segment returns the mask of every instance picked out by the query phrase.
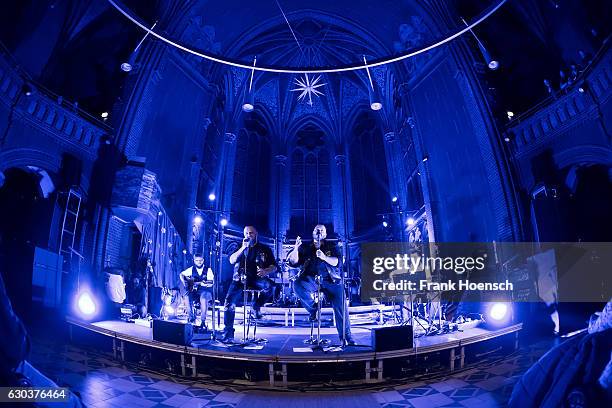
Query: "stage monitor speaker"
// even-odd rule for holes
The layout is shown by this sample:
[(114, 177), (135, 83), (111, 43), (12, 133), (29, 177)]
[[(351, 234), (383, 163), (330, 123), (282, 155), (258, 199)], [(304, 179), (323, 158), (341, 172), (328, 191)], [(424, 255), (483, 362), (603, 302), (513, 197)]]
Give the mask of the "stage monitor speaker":
[(372, 346), (376, 352), (389, 351), (393, 350), (408, 349), (413, 347), (413, 329), (411, 325), (403, 325), (401, 326), (394, 326), (374, 328), (371, 332), (371, 340)]
[(172, 321), (167, 321), (159, 319), (153, 319), (153, 338), (154, 340), (177, 345), (189, 346), (191, 343), (193, 335), (193, 325)]

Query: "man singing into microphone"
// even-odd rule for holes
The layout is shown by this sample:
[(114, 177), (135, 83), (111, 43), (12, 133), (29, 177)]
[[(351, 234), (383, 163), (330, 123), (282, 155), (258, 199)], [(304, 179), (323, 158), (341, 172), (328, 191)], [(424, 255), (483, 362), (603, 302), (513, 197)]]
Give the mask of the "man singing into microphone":
[[(320, 276), (321, 291), (332, 304), (336, 325), (340, 339), (350, 346), (355, 344), (351, 334), (350, 323), (348, 316), (348, 309), (344, 309), (345, 313), (343, 316), (343, 290), (338, 266), (340, 262), (340, 253), (337, 246), (326, 241), (327, 234), (325, 225), (315, 225), (312, 235), (314, 241), (309, 245), (303, 245), (299, 235), (288, 259), (292, 266), (302, 266), (302, 271), (294, 284), (294, 288), (303, 305), (310, 314), (309, 320), (313, 321), (317, 320), (317, 306), (314, 301), (313, 294), (317, 292), (316, 276)], [(344, 340), (342, 332), (344, 328)]]
[(224, 328), (223, 342), (232, 342), (234, 335), (234, 321), (236, 304), (243, 295), (243, 288), (260, 290), (263, 292), (254, 301), (252, 305), (257, 318), (261, 318), (260, 308), (271, 293), (273, 282), (266, 276), (276, 271), (277, 267), (276, 261), (270, 248), (258, 242), (257, 238), (258, 234), (256, 229), (252, 226), (245, 226), (243, 243), (240, 248), (229, 257), (230, 264), (234, 265), (234, 273), (232, 282), (228, 290), (224, 304)]

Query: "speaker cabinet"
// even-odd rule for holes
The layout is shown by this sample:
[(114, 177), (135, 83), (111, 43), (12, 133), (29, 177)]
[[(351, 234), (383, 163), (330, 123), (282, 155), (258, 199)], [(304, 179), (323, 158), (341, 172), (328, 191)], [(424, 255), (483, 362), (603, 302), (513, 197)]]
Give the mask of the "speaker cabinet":
[(375, 328), (371, 330), (371, 340), (372, 346), (376, 352), (389, 351), (393, 350), (408, 349), (413, 347), (413, 329), (411, 325), (403, 325), (401, 326), (394, 326)]
[(173, 344), (186, 346), (190, 346), (193, 336), (193, 326), (190, 324), (180, 323), (182, 322), (167, 321), (159, 319), (153, 319), (153, 339), (157, 341)]

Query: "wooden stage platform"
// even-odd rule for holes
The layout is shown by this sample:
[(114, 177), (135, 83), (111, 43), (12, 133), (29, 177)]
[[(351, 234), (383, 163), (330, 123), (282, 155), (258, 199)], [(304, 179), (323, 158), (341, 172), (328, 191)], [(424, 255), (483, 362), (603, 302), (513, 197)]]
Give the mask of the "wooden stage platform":
[[(381, 325), (362, 325), (351, 328), (357, 345), (343, 348), (333, 347), (340, 345), (336, 329), (332, 327), (321, 328), (322, 338), (330, 340), (330, 345), (323, 350), (314, 350), (303, 342), (310, 334), (310, 327), (288, 327), (284, 326), (258, 327), (256, 337), (268, 340), (259, 346), (245, 347), (238, 345), (227, 345), (210, 339), (210, 333), (195, 334), (191, 346), (185, 346), (160, 342), (153, 340), (152, 329), (119, 320), (87, 322), (67, 316), (72, 335), (74, 330), (96, 336), (112, 343), (111, 347), (115, 358), (122, 360), (130, 360), (130, 348), (135, 347), (174, 353), (180, 356), (180, 366), (182, 375), (198, 376), (198, 367), (210, 365), (211, 361), (219, 365), (231, 362), (242, 362), (246, 364), (267, 365), (270, 385), (288, 384), (289, 370), (298, 370), (305, 365), (323, 365), (332, 371), (335, 365), (358, 363), (361, 368), (355, 372), (355, 377), (367, 382), (384, 381), (384, 362), (399, 359), (407, 359), (434, 353), (444, 353), (449, 369), (461, 368), (465, 365), (466, 348), (482, 343), (502, 339), (513, 348), (518, 347), (518, 334), (522, 327), (522, 323), (512, 325), (494, 330), (482, 327), (474, 327), (475, 323), (460, 325), (460, 330), (451, 333), (418, 337), (414, 339), (413, 347), (392, 351), (376, 352), (371, 346), (371, 329)], [(235, 341), (240, 342), (243, 337), (243, 326), (236, 326)]]

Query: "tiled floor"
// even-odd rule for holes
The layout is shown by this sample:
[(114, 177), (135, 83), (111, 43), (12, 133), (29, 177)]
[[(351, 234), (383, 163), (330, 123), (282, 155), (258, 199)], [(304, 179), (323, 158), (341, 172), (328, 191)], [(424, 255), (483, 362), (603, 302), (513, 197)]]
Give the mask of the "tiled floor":
[(504, 406), (510, 395), (515, 382), (526, 369), (550, 348), (550, 342), (543, 342), (523, 349), (518, 353), (501, 361), (481, 363), (476, 367), (441, 378), (390, 386), (364, 391), (320, 392), (293, 392), (255, 391), (238, 384), (229, 386), (198, 382), (145, 371), (136, 371), (122, 366), (111, 358), (101, 354), (88, 352), (78, 347), (35, 342), (30, 361), (53, 380), (78, 392), (86, 405), (93, 407), (143, 407), (207, 407), (250, 408), (278, 406), (284, 404), (292, 408), (371, 407), (393, 408), (408, 407), (489, 407)]

